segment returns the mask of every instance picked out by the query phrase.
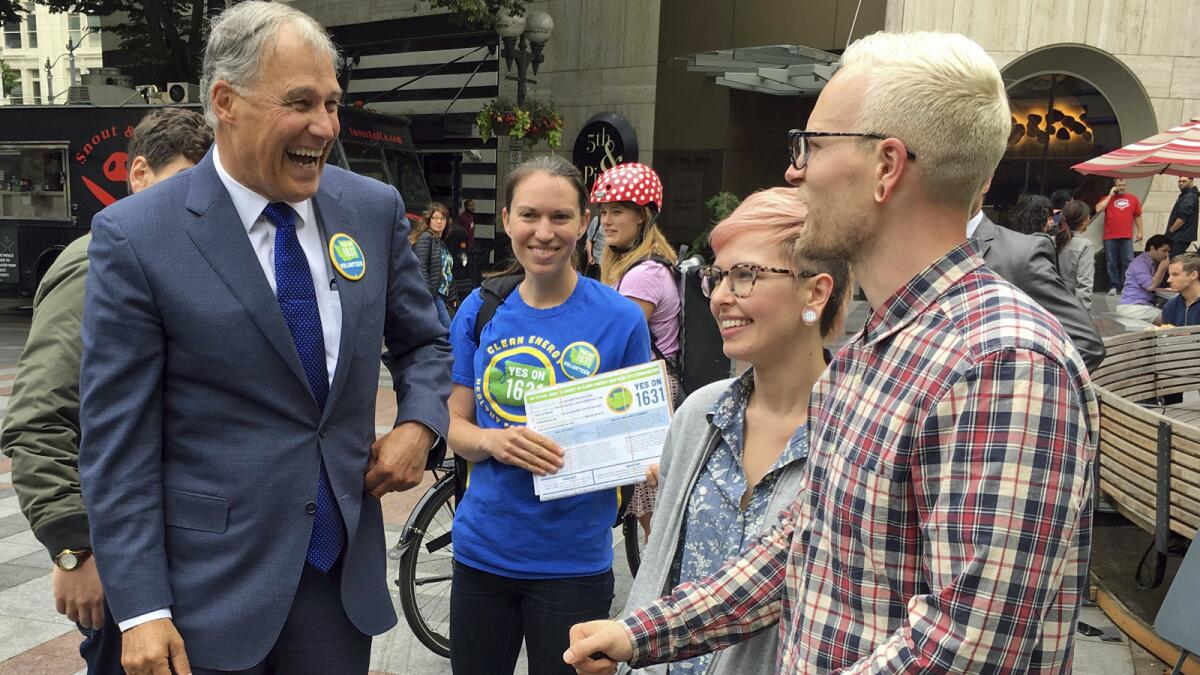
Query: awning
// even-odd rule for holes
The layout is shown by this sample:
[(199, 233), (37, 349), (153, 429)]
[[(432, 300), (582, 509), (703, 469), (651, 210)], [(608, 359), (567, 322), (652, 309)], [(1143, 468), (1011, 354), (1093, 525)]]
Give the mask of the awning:
[(715, 77), (718, 85), (743, 90), (782, 96), (816, 96), (837, 69), (839, 57), (834, 54), (802, 45), (772, 45), (743, 48), (715, 50), (672, 59), (673, 64), (684, 66), (690, 72), (702, 73)]
[(1186, 123), (1173, 127), (1154, 136), (1117, 149), (1088, 161), (1077, 164), (1071, 168), (1081, 173), (1118, 178), (1139, 178), (1162, 174), (1189, 177), (1200, 177), (1200, 116), (1196, 116)]

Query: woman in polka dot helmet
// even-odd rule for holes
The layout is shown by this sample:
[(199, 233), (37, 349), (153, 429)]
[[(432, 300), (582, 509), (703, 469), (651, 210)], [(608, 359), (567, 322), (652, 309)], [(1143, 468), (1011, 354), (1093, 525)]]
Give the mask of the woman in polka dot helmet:
[[(654, 355), (667, 363), (674, 403), (678, 405), (682, 398), (679, 361), (680, 347), (679, 339), (681, 304), (674, 271), (677, 256), (656, 223), (663, 199), (663, 184), (653, 169), (641, 163), (624, 163), (607, 170), (596, 179), (590, 199), (597, 207), (606, 247), (600, 259), (600, 280), (639, 305), (645, 314), (650, 328)], [(644, 484), (638, 484), (628, 510), (638, 517), (647, 533), (656, 492)]]

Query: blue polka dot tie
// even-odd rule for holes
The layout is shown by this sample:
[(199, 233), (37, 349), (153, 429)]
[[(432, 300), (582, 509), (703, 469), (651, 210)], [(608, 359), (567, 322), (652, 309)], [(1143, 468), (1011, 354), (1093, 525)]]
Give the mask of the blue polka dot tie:
[[(277, 301), (290, 331), (313, 396), (320, 409), (324, 407), (329, 389), (323, 333), (312, 277), (305, 254), (298, 240), (295, 227), (295, 212), (286, 203), (271, 203), (264, 210), (264, 215), (276, 228), (274, 243), (274, 261)], [(336, 562), (343, 548), (345, 539), (344, 530), (325, 467), (321, 462), (314, 521), (306, 558), (313, 567), (327, 573)]]

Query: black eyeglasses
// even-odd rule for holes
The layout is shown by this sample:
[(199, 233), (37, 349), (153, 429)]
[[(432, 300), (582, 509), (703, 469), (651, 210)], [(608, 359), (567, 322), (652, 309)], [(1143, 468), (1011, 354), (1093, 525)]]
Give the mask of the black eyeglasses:
[(784, 274), (807, 278), (814, 276), (818, 273), (803, 271), (798, 272), (788, 269), (762, 266), (750, 263), (740, 263), (727, 270), (711, 265), (701, 268), (698, 273), (700, 278), (700, 285), (703, 295), (709, 299), (726, 277), (730, 279), (730, 290), (735, 297), (746, 298), (752, 293), (756, 281), (760, 274), (767, 273)]
[[(885, 140), (892, 137), (881, 134), (868, 132), (836, 132), (808, 131), (797, 129), (793, 129), (788, 132), (788, 142), (791, 165), (797, 170), (803, 169), (807, 164), (811, 148), (809, 138), (847, 137), (866, 138)], [(906, 154), (910, 160), (916, 160), (918, 156), (906, 147)]]

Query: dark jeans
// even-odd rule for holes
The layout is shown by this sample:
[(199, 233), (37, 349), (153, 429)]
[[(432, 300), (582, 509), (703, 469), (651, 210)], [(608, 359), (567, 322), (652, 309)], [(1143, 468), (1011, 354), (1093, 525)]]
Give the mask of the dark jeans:
[(1178, 241), (1172, 240), (1170, 243), (1170, 251), (1169, 256), (1173, 258), (1185, 252), (1190, 245), (1194, 243), (1193, 241)]
[(435, 293), (433, 297), (439, 320), (446, 329), (450, 329), (451, 319), (444, 298), (440, 295)]
[(1133, 257), (1132, 239), (1107, 239), (1103, 242), (1110, 289), (1116, 290), (1119, 294), (1123, 289), (1125, 277), (1125, 272)]
[(122, 635), (107, 603), (104, 602), (104, 623), (99, 629), (87, 629), (77, 625), (84, 638), (79, 647), (80, 654), (87, 665), (88, 675), (123, 675), (124, 671), (121, 665), (121, 653)]
[(574, 669), (563, 663), (562, 656), (569, 644), (569, 629), (574, 623), (607, 618), (613, 597), (614, 576), (611, 570), (600, 575), (570, 578), (524, 580), (497, 576), (456, 562), (452, 581), (450, 619), (451, 662), (454, 675), (500, 675), (513, 673), (523, 639), (526, 645), (530, 675), (574, 674)]

